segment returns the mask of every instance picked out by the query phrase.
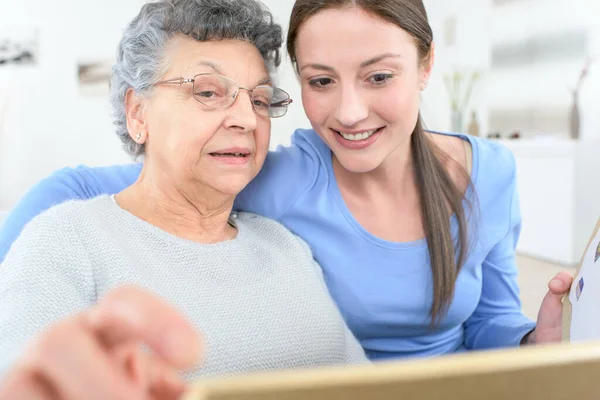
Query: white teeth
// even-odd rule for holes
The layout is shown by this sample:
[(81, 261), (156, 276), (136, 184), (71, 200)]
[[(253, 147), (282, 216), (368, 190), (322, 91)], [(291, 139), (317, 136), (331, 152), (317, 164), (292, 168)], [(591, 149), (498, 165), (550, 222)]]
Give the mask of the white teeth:
[(340, 133), (344, 138), (344, 139), (352, 141), (364, 140), (371, 136), (372, 135), (378, 130), (376, 129), (374, 130), (366, 131), (362, 133), (354, 134), (348, 134), (340, 132)]

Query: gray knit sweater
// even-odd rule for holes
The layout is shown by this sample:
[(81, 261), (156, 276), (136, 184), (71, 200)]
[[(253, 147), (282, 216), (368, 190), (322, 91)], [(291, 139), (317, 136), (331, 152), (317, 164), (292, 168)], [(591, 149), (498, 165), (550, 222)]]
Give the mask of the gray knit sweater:
[(185, 376), (189, 378), (265, 370), (366, 362), (364, 352), (347, 327), (328, 293), (320, 268), (314, 261), (308, 245), (277, 222), (252, 214), (240, 213), (233, 220), (239, 231), (235, 239), (215, 244), (200, 244), (173, 236), (123, 210), (108, 195), (91, 200), (66, 203), (52, 208), (34, 219), (25, 229), (0, 267), (0, 376), (14, 362), (28, 342), (52, 323), (91, 306), (107, 291), (124, 284), (134, 284), (148, 289), (177, 307), (202, 332), (206, 354), (202, 366)]

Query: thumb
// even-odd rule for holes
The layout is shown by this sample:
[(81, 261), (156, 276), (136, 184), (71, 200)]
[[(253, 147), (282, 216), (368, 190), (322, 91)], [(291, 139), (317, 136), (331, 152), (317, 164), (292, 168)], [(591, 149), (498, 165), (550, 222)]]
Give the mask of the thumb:
[(137, 341), (144, 343), (166, 362), (177, 368), (190, 368), (196, 365), (201, 357), (202, 349), (200, 337), (188, 321), (171, 306), (151, 293), (136, 287), (121, 287), (107, 294), (94, 309), (87, 313), (86, 318), (88, 324), (103, 336), (104, 341), (114, 346), (119, 343)]
[(573, 278), (571, 274), (563, 271), (559, 273), (553, 278), (552, 278), (548, 284), (549, 292), (557, 296), (561, 297), (566, 294), (569, 290), (573, 282)]

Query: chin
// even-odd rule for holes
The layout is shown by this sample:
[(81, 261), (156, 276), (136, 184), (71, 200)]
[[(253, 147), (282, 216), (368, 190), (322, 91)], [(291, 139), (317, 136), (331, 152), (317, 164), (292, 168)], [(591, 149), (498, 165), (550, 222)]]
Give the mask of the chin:
[(248, 185), (251, 180), (246, 176), (239, 176), (225, 175), (213, 186), (218, 192), (229, 195), (236, 196)]
[(343, 168), (349, 172), (354, 173), (367, 173), (372, 171), (376, 169), (380, 166), (381, 162), (367, 157), (358, 157), (351, 155), (343, 154), (344, 150), (335, 154), (336, 158), (338, 162)]

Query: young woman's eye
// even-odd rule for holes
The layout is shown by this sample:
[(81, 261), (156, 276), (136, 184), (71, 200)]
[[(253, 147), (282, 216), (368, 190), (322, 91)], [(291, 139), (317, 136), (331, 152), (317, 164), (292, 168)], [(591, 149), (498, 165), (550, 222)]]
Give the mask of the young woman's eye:
[(322, 77), (321, 78), (317, 78), (309, 80), (309, 85), (318, 88), (323, 88), (329, 86), (332, 82), (332, 78)]
[(385, 73), (387, 74), (381, 73), (377, 74), (375, 74), (369, 77), (368, 80), (371, 83), (378, 86), (386, 84), (389, 80), (391, 80), (394, 76), (393, 74)]

